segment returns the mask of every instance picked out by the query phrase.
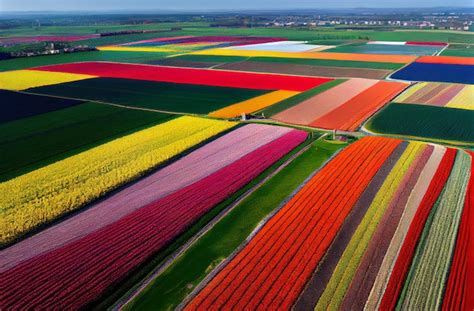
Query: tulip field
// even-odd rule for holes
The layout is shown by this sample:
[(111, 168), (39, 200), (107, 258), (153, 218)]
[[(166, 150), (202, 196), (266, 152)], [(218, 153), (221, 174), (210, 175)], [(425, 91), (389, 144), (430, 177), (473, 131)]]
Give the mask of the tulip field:
[(0, 289), (0, 310), (89, 310), (474, 310), (474, 270), (474, 173), (474, 59), (467, 53), (449, 54), (463, 47), (440, 34), (426, 36), (399, 31), (387, 32), (385, 37), (359, 30), (352, 37), (322, 38), (322, 26), (309, 30), (284, 28), (194, 27), (118, 33), (115, 25), (109, 33), (67, 32), (0, 37), (3, 45), (46, 44), (52, 40), (73, 45), (98, 43), (86, 51), (0, 60)]
[[(364, 138), (345, 149), (307, 182), (296, 195), (277, 212), (242, 249), (231, 256), (186, 305), (185, 310), (203, 310), (225, 308), (232, 306), (244, 309), (302, 309), (331, 310), (351, 308), (391, 308), (407, 306), (422, 308), (440, 307), (444, 300), (445, 281), (450, 277), (451, 258), (456, 250), (456, 237), (462, 214), (471, 195), (469, 188), (472, 160), (468, 152), (443, 147), (384, 138)], [(448, 208), (443, 204), (447, 199), (450, 203)], [(460, 286), (470, 286), (468, 280)], [(431, 289), (427, 295), (425, 288)]]

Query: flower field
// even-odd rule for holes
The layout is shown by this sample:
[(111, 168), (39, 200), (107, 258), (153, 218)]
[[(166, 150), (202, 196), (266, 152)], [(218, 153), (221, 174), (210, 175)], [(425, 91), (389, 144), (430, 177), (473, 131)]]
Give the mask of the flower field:
[(192, 52), (191, 55), (207, 55), (230, 56), (259, 57), (268, 57), (291, 58), (312, 59), (350, 61), (373, 62), (390, 63), (398, 63), (405, 64), (414, 61), (417, 57), (408, 55), (394, 55), (372, 54), (345, 53), (331, 52), (281, 52), (250, 50), (240, 50), (219, 48), (217, 49), (209, 49), (201, 51)]
[[(213, 278), (192, 296), (185, 310), (225, 308), (231, 306), (252, 309), (288, 309), (292, 307), (298, 310), (316, 309), (375, 308), (393, 308), (397, 305), (424, 309), (443, 305), (446, 281), (451, 272), (451, 258), (456, 251), (455, 242), (463, 211), (470, 197), (468, 187), (471, 174), (471, 156), (464, 151), (414, 142), (405, 142), (393, 139), (366, 137), (346, 148), (321, 170), (253, 236), (251, 240), (217, 269)], [(431, 289), (428, 294), (421, 289)]]
[(330, 52), (353, 53), (372, 54), (383, 54), (406, 55), (415, 55), (419, 56), (426, 55), (433, 55), (441, 51), (448, 44), (440, 42), (416, 42), (410, 41), (406, 42), (402, 41), (370, 41), (366, 43), (358, 43), (335, 47), (327, 51)]
[[(249, 151), (237, 160), (192, 183), (138, 208), (117, 220), (69, 243), (50, 251), (38, 255), (32, 260), (26, 260), (9, 269), (3, 263), (1, 285), (10, 289), (2, 293), (2, 304), (9, 308), (63, 306), (78, 308), (97, 299), (111, 286), (122, 280), (139, 265), (161, 250), (193, 223), (218, 203), (250, 181), (288, 152), (306, 139), (307, 134), (303, 131), (284, 129), (280, 134), (268, 143)], [(260, 135), (268, 135), (275, 132), (270, 126), (249, 126), (248, 132), (260, 132)], [(228, 138), (224, 135), (220, 140), (216, 140), (215, 144), (223, 144)], [(220, 158), (225, 157), (225, 151), (214, 153)], [(46, 294), (52, 291), (60, 291), (58, 295), (50, 296)], [(177, 178), (170, 178), (169, 182), (177, 182)], [(193, 157), (195, 153), (191, 153), (188, 157)], [(52, 273), (58, 277), (51, 278)], [(205, 159), (207, 166), (210, 160)]]
[[(474, 93), (472, 45), (463, 31), (421, 29), (380, 31), (378, 25), (289, 25), (257, 27), (263, 21), (237, 17), (245, 27), (224, 24), (236, 16), (223, 17), (206, 26), (207, 16), (189, 18), (185, 15), (176, 20), (130, 24), (122, 16), (119, 23), (77, 27), (75, 36), (59, 26), (22, 27), (23, 38), (16, 36), (11, 28), (3, 29), (0, 75), (0, 310), (156, 310), (474, 310), (474, 257), (474, 193)], [(29, 53), (28, 49), (45, 49), (45, 53)], [(50, 39), (69, 43), (51, 45)]]
[(181, 152), (233, 126), (233, 123), (210, 120), (202, 120), (189, 117), (183, 117), (115, 140), (10, 180), (0, 184), (0, 191), (4, 194), (0, 200), (4, 217), (2, 219), (1, 244), (10, 242), (38, 226), (51, 221), (65, 213), (77, 209), (123, 184), (130, 181)]
[[(52, 250), (78, 238), (100, 229), (139, 209), (144, 206), (160, 199), (180, 189), (188, 186), (229, 165), (245, 155), (279, 138), (290, 131), (285, 128), (274, 128), (267, 126), (248, 125), (237, 129), (207, 144), (184, 157), (104, 200), (96, 203), (83, 212), (41, 232), (34, 236), (16, 244), (5, 251), (8, 256), (2, 257), (5, 261), (0, 260), (0, 271), (40, 254), (47, 250)], [(231, 152), (235, 146), (235, 151)], [(212, 166), (207, 164), (212, 162)]]
[(166, 37), (160, 38), (126, 43), (118, 45), (108, 46), (102, 46), (97, 49), (104, 51), (117, 51), (121, 52), (126, 51), (134, 52), (138, 51), (143, 52), (167, 52), (180, 53), (211, 48), (237, 46), (243, 45), (248, 46), (264, 44), (275, 42), (276, 43), (281, 42), (282, 38), (263, 37), (239, 36), (179, 36), (175, 37)]
[(299, 94), (299, 92), (289, 91), (275, 91), (270, 93), (253, 98), (239, 103), (234, 104), (216, 111), (209, 113), (210, 116), (218, 117), (223, 118), (229, 118), (233, 117), (238, 116), (243, 113), (250, 113), (261, 110), (284, 100)]
[(418, 104), (454, 108), (474, 110), (474, 86), (469, 85), (442, 83), (424, 82), (416, 84), (408, 89), (402, 94), (392, 101), (399, 103)]
[(187, 68), (183, 68), (143, 65), (128, 64), (101, 62), (87, 62), (83, 63), (77, 63), (39, 67), (34, 69), (48, 72), (67, 73), (98, 76), (100, 77), (134, 79), (139, 80), (204, 85), (265, 90), (276, 90), (303, 91), (328, 81), (328, 79), (321, 78), (270, 74), (265, 75), (246, 72), (237, 72)]
[(393, 97), (404, 89), (407, 85), (402, 83), (364, 79), (357, 79), (353, 78), (341, 83), (327, 90), (301, 102), (295, 106), (271, 116), (272, 119), (291, 124), (297, 124), (321, 128), (354, 131), (369, 117), (388, 102)]
[(7, 90), (24, 90), (30, 88), (50, 85), (67, 82), (76, 81), (93, 78), (94, 76), (82, 74), (56, 72), (54, 73), (42, 72), (31, 70), (20, 70), (16, 71), (0, 72), (0, 89)]
[(467, 57), (443, 56), (424, 56), (419, 58), (415, 61), (402, 69), (391, 75), (391, 78), (400, 80), (421, 81), (442, 82), (451, 83), (474, 84), (474, 59)]

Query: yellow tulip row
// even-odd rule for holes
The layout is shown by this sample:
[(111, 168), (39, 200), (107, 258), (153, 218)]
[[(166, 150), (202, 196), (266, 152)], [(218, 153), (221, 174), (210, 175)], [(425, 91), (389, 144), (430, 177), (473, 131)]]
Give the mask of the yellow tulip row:
[(167, 160), (189, 148), (235, 125), (231, 122), (197, 118), (185, 116), (133, 133), (78, 154), (0, 184), (0, 215), (0, 243), (3, 244), (14, 240), (38, 226), (51, 221), (65, 213), (75, 210), (110, 191), (134, 179)]

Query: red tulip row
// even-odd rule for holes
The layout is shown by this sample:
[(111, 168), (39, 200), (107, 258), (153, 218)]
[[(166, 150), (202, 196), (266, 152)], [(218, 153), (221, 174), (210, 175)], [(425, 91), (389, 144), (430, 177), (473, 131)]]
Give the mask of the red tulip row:
[(201, 310), (234, 308), (239, 309), (283, 309), (290, 309), (333, 240), (358, 198), (383, 164), (401, 142), (396, 140), (373, 137), (367, 137), (349, 146), (330, 162), (300, 190), (259, 232), (211, 281), (187, 306), (187, 310)]
[(433, 206), (440, 195), (450, 175), (456, 155), (456, 149), (449, 148), (446, 152), (417, 211), (412, 221), (396, 261), (393, 269), (383, 297), (380, 306), (381, 310), (391, 310), (395, 309), (398, 299), (412, 261), (414, 253), (427, 219)]

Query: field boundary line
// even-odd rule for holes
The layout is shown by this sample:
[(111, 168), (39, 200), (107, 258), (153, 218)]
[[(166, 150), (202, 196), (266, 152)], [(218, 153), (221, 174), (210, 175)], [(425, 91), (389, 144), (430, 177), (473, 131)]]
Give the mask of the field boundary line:
[[(224, 260), (215, 267), (175, 309), (176, 310), (183, 310), (186, 306), (208, 283), (238, 255), (240, 251), (248, 245), (255, 235), (259, 233), (266, 223), (272, 219), (300, 190), (334, 158), (345, 148), (341, 148), (335, 152), (318, 168), (312, 173), (285, 199), (269, 214), (263, 219), (259, 223), (242, 244), (238, 247)], [(316, 140), (317, 141), (328, 136), (328, 134), (324, 134)]]
[(306, 151), (317, 141), (328, 134), (323, 134), (317, 139), (313, 141), (291, 156), (271, 173), (255, 185), (242, 194), (234, 201), (217, 215), (199, 231), (165, 260), (162, 264), (159, 265), (133, 289), (126, 294), (117, 302), (112, 306), (111, 310), (122, 310), (124, 306), (131, 302), (135, 298), (155, 279), (163, 273), (167, 269), (203, 236), (211, 230), (216, 224), (230, 213), (236, 207), (277, 174), (285, 168)]

